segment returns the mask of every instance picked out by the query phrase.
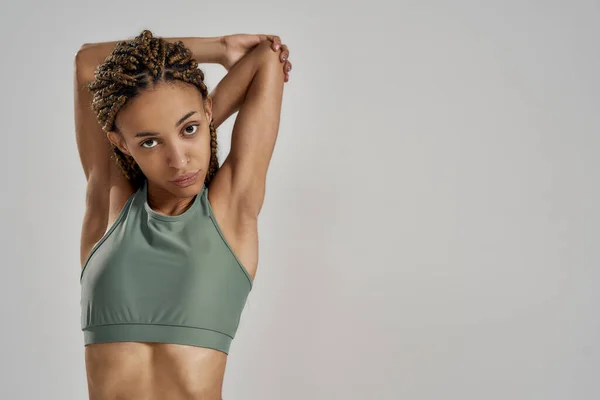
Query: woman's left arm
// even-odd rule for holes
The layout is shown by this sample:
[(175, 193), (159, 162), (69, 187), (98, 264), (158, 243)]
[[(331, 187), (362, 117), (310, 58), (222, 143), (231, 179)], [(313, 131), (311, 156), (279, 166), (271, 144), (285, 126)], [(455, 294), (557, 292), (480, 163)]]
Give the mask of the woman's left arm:
[(286, 59), (285, 73), (281, 66), (281, 54), (274, 53), (268, 43), (262, 43), (242, 58), (220, 82), (211, 94), (212, 102), (212, 117), (215, 124), (222, 123), (225, 116), (239, 110), (233, 129), (230, 152), (211, 182), (211, 192), (219, 191), (216, 197), (227, 201), (223, 208), (231, 211), (240, 217), (254, 219), (258, 216), (264, 200), (266, 175), (278, 133), (284, 81), (291, 68), (291, 63)]

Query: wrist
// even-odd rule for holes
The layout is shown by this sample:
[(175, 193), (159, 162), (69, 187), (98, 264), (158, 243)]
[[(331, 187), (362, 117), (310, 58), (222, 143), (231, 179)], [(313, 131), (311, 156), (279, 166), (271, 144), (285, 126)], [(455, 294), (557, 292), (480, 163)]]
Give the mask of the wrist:
[(225, 51), (222, 37), (178, 37), (176, 38), (166, 38), (169, 42), (182, 41), (185, 47), (187, 47), (192, 53), (192, 58), (200, 64), (207, 63), (215, 63), (222, 64), (224, 57)]
[(223, 65), (225, 58), (226, 48), (224, 36), (215, 36), (217, 37), (199, 38), (200, 41), (196, 47), (195, 46), (196, 51), (193, 51), (194, 57), (199, 63), (205, 62), (208, 63), (213, 63)]

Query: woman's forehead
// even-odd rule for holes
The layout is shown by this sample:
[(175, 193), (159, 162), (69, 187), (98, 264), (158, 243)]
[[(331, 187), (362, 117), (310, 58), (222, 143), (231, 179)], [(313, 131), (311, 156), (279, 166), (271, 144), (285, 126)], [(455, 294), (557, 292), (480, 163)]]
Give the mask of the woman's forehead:
[(163, 88), (144, 91), (134, 98), (130, 100), (117, 116), (117, 123), (120, 129), (129, 130), (142, 128), (142, 125), (172, 127), (178, 123), (183, 116), (193, 111), (197, 112), (190, 117), (197, 119), (202, 117), (203, 102), (201, 95), (198, 91), (194, 93), (194, 89), (177, 88)]

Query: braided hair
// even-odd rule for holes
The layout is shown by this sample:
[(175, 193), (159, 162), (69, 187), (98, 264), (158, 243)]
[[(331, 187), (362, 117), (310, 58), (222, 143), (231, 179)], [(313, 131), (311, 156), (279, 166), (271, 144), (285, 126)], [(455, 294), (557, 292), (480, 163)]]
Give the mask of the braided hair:
[[(192, 56), (192, 52), (180, 41), (171, 43), (159, 37), (154, 37), (149, 30), (143, 30), (141, 34), (132, 40), (118, 42), (110, 55), (96, 68), (94, 80), (86, 86), (93, 96), (92, 109), (96, 114), (97, 119), (104, 132), (116, 131), (115, 120), (118, 113), (127, 101), (140, 94), (142, 90), (150, 87), (158, 82), (181, 81), (192, 84), (199, 89), (204, 101), (208, 96), (208, 90), (204, 80), (204, 74)], [(132, 157), (122, 152), (111, 143), (116, 161), (126, 177), (136, 188), (140, 187), (145, 177), (139, 166)], [(206, 185), (213, 178), (219, 167), (217, 152), (217, 136), (212, 118), (209, 125), (211, 140), (211, 153), (208, 171), (205, 180)]]

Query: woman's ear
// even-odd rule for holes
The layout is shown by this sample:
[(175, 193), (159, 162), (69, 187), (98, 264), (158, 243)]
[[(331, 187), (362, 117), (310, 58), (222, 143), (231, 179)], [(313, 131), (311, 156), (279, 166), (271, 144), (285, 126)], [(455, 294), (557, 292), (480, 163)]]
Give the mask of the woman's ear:
[(109, 141), (123, 153), (127, 155), (131, 156), (123, 139), (121, 135), (118, 133), (114, 131), (110, 131), (108, 132), (107, 133), (107, 137)]

